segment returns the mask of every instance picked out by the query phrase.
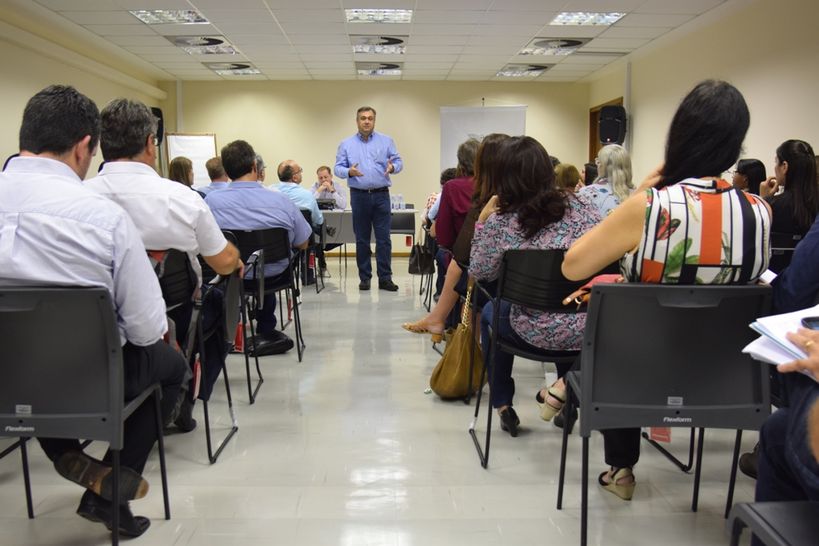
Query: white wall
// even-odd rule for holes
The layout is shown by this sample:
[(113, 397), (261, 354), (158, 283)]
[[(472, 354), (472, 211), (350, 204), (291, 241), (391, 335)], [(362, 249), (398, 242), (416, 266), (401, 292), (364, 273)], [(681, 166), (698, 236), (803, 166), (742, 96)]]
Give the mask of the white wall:
[[(819, 147), (819, 111), (815, 106), (819, 90), (819, 35), (816, 31), (816, 22), (819, 18), (819, 3), (812, 0), (760, 0), (733, 13), (726, 19), (700, 29), (674, 42), (632, 59), (632, 93), (630, 114), (632, 121), (632, 150), (635, 176), (638, 180), (662, 160), (668, 126), (680, 100), (698, 82), (707, 78), (725, 79), (735, 85), (744, 95), (751, 111), (751, 125), (746, 138), (744, 157), (758, 157), (772, 172), (775, 147), (788, 138), (799, 138)], [(589, 107), (624, 94), (625, 71), (622, 67), (592, 82), (589, 91)]]

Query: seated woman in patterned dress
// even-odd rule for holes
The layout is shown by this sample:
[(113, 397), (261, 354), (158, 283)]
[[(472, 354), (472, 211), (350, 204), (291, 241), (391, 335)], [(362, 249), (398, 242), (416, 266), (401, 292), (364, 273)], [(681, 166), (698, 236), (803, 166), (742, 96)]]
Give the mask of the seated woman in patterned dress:
[[(556, 188), (554, 172), (547, 151), (532, 137), (513, 137), (503, 142), (486, 175), (497, 191), (480, 213), (472, 244), (469, 273), (480, 281), (493, 281), (499, 276), (504, 251), (523, 248), (544, 249), (566, 249), (579, 237), (601, 220), (600, 214), (587, 198), (578, 196), (569, 190)], [(499, 335), (502, 339), (533, 351), (546, 350), (563, 351), (580, 349), (586, 313), (568, 314), (538, 312), (521, 306), (505, 304), (496, 310), (491, 302), (484, 305), (481, 316), (483, 354), (488, 355), (489, 329), (495, 312), (500, 313)], [(494, 368), (491, 385), (493, 404), (499, 413), (502, 429), (517, 437), (519, 420), (513, 408), (514, 382), (512, 375), (513, 355), (497, 349), (494, 361), (487, 364)]]
[[(645, 188), (626, 200), (598, 225), (577, 241), (567, 253), (563, 265), (563, 274), (570, 279), (584, 279), (619, 258), (625, 282), (683, 284), (746, 284), (755, 282), (767, 268), (770, 252), (769, 243), (771, 220), (770, 208), (760, 197), (741, 191), (718, 177), (737, 161), (750, 121), (749, 111), (741, 93), (727, 82), (708, 80), (697, 85), (682, 101), (671, 123), (667, 141), (664, 165), (640, 187)], [(605, 489), (626, 500), (631, 498), (636, 484), (632, 469), (639, 459), (640, 429), (616, 429), (604, 432), (605, 457), (610, 469), (601, 474), (598, 481)], [(566, 391), (561, 383), (549, 388), (550, 400), (560, 398)]]

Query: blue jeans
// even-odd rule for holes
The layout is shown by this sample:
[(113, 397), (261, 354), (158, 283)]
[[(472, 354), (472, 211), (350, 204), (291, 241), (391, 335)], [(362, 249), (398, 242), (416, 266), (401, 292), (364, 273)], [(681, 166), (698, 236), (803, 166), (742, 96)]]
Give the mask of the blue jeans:
[[(494, 302), (488, 302), (483, 308), (481, 314), (481, 344), (490, 379), (490, 389), (493, 407), (497, 408), (512, 405), (515, 389), (514, 379), (512, 377), (512, 370), (514, 355), (497, 349), (493, 361), (489, 362), (490, 328), (492, 327), (494, 310)], [(515, 333), (511, 325), (509, 316), (511, 307), (510, 303), (502, 301), (499, 309), (498, 339), (527, 351), (537, 352), (544, 350), (526, 342)]]
[(360, 280), (369, 280), (372, 276), (372, 269), (370, 257), (370, 234), (374, 231), (376, 243), (376, 259), (378, 279), (382, 281), (391, 280), (391, 243), (390, 234), (391, 218), (390, 195), (388, 191), (375, 192), (371, 193), (351, 189), (351, 203), (353, 219), (353, 227), (356, 239), (356, 259)]

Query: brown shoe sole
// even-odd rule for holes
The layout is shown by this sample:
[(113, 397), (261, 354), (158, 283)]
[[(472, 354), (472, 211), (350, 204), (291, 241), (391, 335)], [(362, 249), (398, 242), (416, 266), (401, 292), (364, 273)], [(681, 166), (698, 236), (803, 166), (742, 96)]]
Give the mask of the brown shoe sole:
[[(94, 459), (81, 452), (72, 451), (64, 454), (55, 462), (55, 468), (61, 476), (93, 492), (107, 500), (113, 502), (113, 484), (112, 467)], [(121, 465), (120, 469), (119, 492), (120, 501), (127, 501), (145, 497), (149, 488), (149, 484), (142, 476), (131, 469)]]

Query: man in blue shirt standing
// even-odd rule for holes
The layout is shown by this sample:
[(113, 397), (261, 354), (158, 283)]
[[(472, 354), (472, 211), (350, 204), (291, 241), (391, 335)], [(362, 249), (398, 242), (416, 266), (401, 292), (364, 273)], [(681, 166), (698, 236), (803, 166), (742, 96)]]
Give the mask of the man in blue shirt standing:
[(380, 290), (397, 291), (399, 287), (393, 283), (391, 269), (391, 245), (390, 234), (391, 212), (389, 189), (391, 185), (390, 174), (398, 174), (402, 169), (403, 163), (391, 137), (374, 132), (376, 113), (372, 107), (363, 106), (357, 110), (356, 119), (358, 130), (356, 134), (342, 141), (338, 148), (334, 171), (337, 177), (348, 179), (353, 217), (353, 227), (356, 237), (356, 259), (360, 277), (359, 290), (369, 290), (372, 274), (370, 258), (370, 233), (375, 232), (377, 272)]

